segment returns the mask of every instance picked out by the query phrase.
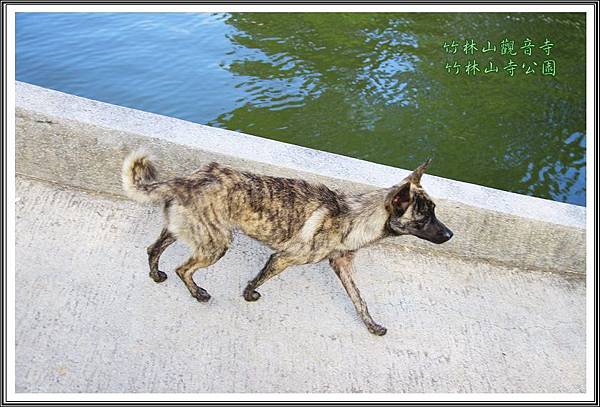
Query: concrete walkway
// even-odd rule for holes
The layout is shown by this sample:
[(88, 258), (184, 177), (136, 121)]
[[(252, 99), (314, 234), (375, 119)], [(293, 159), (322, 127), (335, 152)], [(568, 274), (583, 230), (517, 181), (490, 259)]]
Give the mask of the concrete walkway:
[(161, 267), (170, 278), (159, 286), (148, 277), (145, 248), (160, 233), (161, 221), (158, 210), (106, 195), (92, 194), (19, 176), (17, 180), (16, 259), (16, 392), (585, 392), (585, 282), (583, 274), (526, 271), (425, 252), (400, 245), (382, 245), (358, 252), (356, 280), (376, 320), (389, 328), (386, 337), (374, 337), (364, 328), (337, 279), (325, 263), (292, 268), (265, 285), (258, 303), (246, 303), (241, 296), (242, 287), (262, 266), (270, 252), (247, 237), (237, 236), (233, 247), (221, 261), (195, 277), (214, 297), (207, 305), (194, 301), (172, 270), (186, 258), (186, 247), (176, 244), (165, 253)]

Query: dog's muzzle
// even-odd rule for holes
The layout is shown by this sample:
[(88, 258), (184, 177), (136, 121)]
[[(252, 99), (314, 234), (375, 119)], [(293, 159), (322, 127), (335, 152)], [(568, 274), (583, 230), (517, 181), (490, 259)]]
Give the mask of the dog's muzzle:
[(418, 233), (414, 233), (418, 237), (424, 239), (436, 244), (441, 244), (446, 242), (453, 237), (453, 232), (437, 219), (434, 219), (434, 221), (429, 223), (426, 228)]

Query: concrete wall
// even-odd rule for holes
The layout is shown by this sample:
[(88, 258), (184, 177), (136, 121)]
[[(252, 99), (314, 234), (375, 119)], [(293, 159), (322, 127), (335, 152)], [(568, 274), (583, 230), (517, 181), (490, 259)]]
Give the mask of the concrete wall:
[[(143, 146), (157, 154), (159, 167), (164, 177), (181, 174), (214, 160), (244, 169), (267, 174), (303, 178), (352, 191), (394, 185), (406, 175), (408, 171), (238, 133), (72, 96), (22, 83), (17, 83), (17, 172), (23, 174), (86, 189), (121, 195), (120, 176), (121, 159), (133, 148)], [(585, 208), (501, 191), (433, 176), (425, 175), (421, 183), (432, 195), (440, 200), (438, 207), (439, 216), (455, 233), (456, 238), (434, 250), (466, 258), (476, 257), (504, 264), (561, 272), (585, 273)], [(386, 243), (414, 246), (426, 251), (431, 249), (431, 245), (413, 238), (399, 238)]]
[(355, 192), (393, 184), (407, 175), (407, 171), (89, 100), (17, 82), (16, 102), (17, 246), (17, 391), (50, 391), (339, 392), (470, 392), (580, 392), (585, 390), (585, 208), (510, 193), (426, 175), (421, 182), (438, 201), (439, 216), (456, 234), (449, 243), (438, 246), (410, 237), (395, 238), (359, 253), (357, 279), (375, 318), (388, 327), (388, 336), (375, 338), (359, 323), (349, 300), (325, 264), (297, 267), (266, 284), (260, 302), (248, 305), (240, 297), (244, 283), (257, 272), (269, 254), (263, 246), (240, 235), (224, 259), (207, 270), (205, 286), (214, 296), (207, 306), (195, 303), (170, 271), (185, 258), (185, 248), (177, 247), (163, 256), (170, 279), (158, 287), (147, 277), (145, 248), (160, 231), (159, 211), (124, 200), (120, 187), (120, 166), (125, 153), (141, 145), (155, 153), (163, 178), (182, 173), (214, 160), (254, 172), (304, 178)]

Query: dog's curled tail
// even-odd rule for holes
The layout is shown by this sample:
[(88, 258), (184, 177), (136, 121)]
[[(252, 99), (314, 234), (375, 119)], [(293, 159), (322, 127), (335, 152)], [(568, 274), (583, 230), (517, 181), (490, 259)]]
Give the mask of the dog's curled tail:
[(122, 183), (125, 193), (131, 198), (140, 202), (155, 202), (164, 200), (166, 186), (164, 183), (156, 182), (157, 171), (148, 152), (142, 150), (138, 150), (129, 154), (124, 161), (122, 171)]

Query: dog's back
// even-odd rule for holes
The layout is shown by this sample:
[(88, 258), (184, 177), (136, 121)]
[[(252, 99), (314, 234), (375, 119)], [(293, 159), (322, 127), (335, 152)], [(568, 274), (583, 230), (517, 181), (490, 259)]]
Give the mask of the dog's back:
[[(178, 177), (162, 182), (155, 182), (156, 171), (146, 155), (139, 153), (125, 162), (123, 179), (132, 179), (129, 196), (140, 201), (152, 200), (164, 202), (168, 228), (173, 234), (194, 246), (203, 243), (205, 235), (208, 240), (229, 241), (232, 228), (238, 228), (246, 234), (278, 250), (282, 249), (293, 240), (308, 232), (304, 226), (312, 216), (315, 230), (326, 218), (333, 218), (349, 211), (345, 196), (321, 184), (312, 184), (303, 180), (259, 175), (236, 170), (213, 162), (187, 176)], [(142, 178), (144, 171), (151, 176), (146, 179)], [(150, 194), (154, 194), (152, 199), (146, 198)]]

